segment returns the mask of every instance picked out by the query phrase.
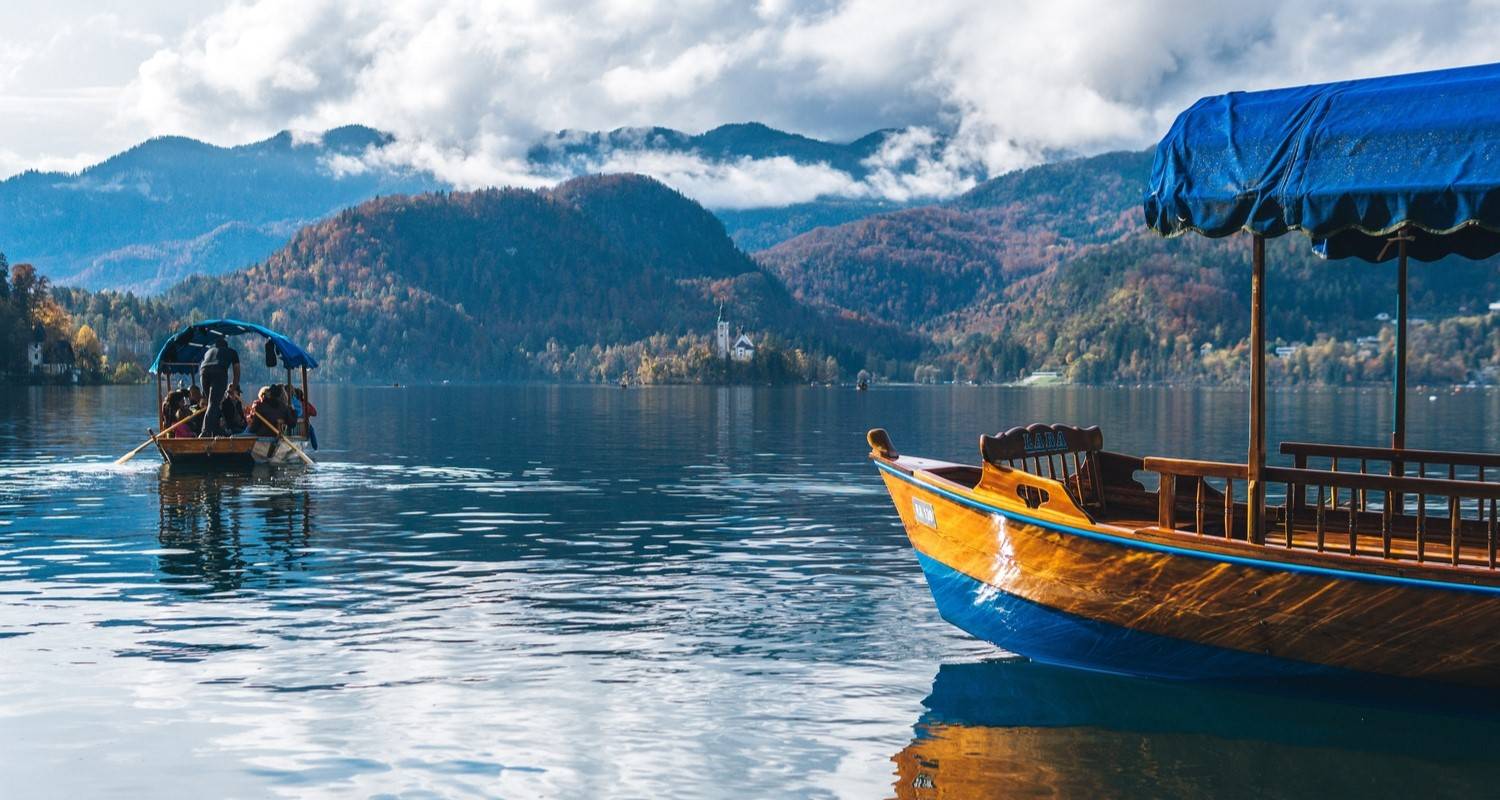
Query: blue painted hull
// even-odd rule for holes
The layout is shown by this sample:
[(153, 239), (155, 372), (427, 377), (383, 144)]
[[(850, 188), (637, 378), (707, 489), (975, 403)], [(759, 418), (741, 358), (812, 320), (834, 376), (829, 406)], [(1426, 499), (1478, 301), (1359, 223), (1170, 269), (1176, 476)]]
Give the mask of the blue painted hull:
[(1346, 670), (1216, 647), (1129, 629), (1070, 614), (1011, 595), (993, 586), (986, 585), (918, 551), (917, 555), (942, 618), (972, 635), (1038, 662), (1109, 673), (1180, 680), (1270, 679), (1348, 674)]

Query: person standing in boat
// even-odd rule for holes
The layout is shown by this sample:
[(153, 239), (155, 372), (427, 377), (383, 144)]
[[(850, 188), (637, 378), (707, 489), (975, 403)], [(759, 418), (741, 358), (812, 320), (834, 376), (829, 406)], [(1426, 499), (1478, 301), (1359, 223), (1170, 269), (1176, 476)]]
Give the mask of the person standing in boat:
[(222, 407), (230, 380), (229, 373), (233, 371), (233, 383), (239, 384), (241, 376), (239, 355), (224, 336), (218, 335), (206, 350), (199, 366), (199, 379), (206, 396), (207, 406), (201, 428), (200, 436), (220, 436), (227, 435), (221, 419)]

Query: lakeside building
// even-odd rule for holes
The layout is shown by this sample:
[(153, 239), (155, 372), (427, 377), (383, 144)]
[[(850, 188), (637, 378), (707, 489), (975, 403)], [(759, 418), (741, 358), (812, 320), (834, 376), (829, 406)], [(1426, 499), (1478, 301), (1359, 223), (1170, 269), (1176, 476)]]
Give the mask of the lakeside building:
[(45, 329), (39, 324), (33, 328), (32, 341), (27, 345), (26, 364), (32, 376), (67, 380), (77, 384), (81, 378), (81, 373), (77, 366), (74, 352), (70, 343), (63, 339), (47, 342)]
[(728, 359), (738, 363), (747, 363), (753, 360), (755, 353), (756, 347), (752, 339), (747, 334), (740, 332), (737, 338), (731, 339), (730, 324), (724, 317), (724, 306), (720, 303), (715, 332), (715, 354), (722, 359)]
[(1024, 386), (1044, 386), (1060, 384), (1064, 382), (1061, 372), (1055, 369), (1046, 369), (1037, 371), (1025, 376), (1019, 381), (1019, 385)]

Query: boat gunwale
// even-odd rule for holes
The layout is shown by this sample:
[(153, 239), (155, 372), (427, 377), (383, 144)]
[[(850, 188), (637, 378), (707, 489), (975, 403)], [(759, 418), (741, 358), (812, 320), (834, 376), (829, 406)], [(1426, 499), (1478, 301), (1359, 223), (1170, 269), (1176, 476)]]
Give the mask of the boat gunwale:
[[(1271, 545), (1227, 540), (1206, 541), (1193, 534), (1149, 528), (1133, 529), (1095, 522), (1096, 527), (1110, 527), (1111, 531), (1083, 528), (1063, 522), (1045, 519), (1023, 511), (1006, 507), (977, 495), (970, 489), (925, 469), (906, 469), (898, 464), (899, 459), (888, 459), (872, 453), (871, 458), (879, 469), (899, 479), (930, 490), (968, 507), (988, 513), (994, 513), (1063, 533), (1125, 546), (1222, 563), (1361, 581), (1500, 596), (1500, 574), (1464, 565), (1454, 566), (1430, 563), (1419, 565), (1327, 552), (1317, 553), (1285, 550)], [(1420, 571), (1424, 573), (1494, 581), (1473, 583), (1436, 577), (1415, 577), (1378, 571), (1382, 568), (1402, 572)], [(1356, 560), (1359, 570), (1339, 563)], [(1336, 565), (1305, 563), (1301, 560), (1332, 562)], [(926, 464), (948, 464), (921, 459)]]

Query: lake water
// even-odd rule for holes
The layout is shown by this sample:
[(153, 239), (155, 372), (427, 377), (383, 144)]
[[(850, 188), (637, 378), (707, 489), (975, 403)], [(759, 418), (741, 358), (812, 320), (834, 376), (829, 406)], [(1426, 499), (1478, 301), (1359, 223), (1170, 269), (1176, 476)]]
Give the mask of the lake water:
[[(1022, 797), (1394, 797), (1492, 794), (1500, 783), (1498, 720), (1368, 702), (1138, 681), (1037, 667), (970, 638), (940, 620), (862, 440), (867, 427), (886, 426), (903, 452), (975, 462), (978, 434), (1039, 420), (1102, 425), (1111, 450), (1232, 460), (1244, 457), (1243, 391), (987, 388), (647, 388), (507, 386), (319, 389), (317, 468), (223, 476), (166, 473), (152, 450), (122, 468), (108, 465), (153, 425), (154, 391), (143, 387), (0, 390), (0, 792), (8, 797), (498, 796), (503, 797)], [(1384, 393), (1367, 391), (1278, 393), (1270, 413), (1273, 438), (1380, 443), (1390, 420)], [(1413, 397), (1411, 445), (1492, 450), (1500, 446), (1500, 392)]]

